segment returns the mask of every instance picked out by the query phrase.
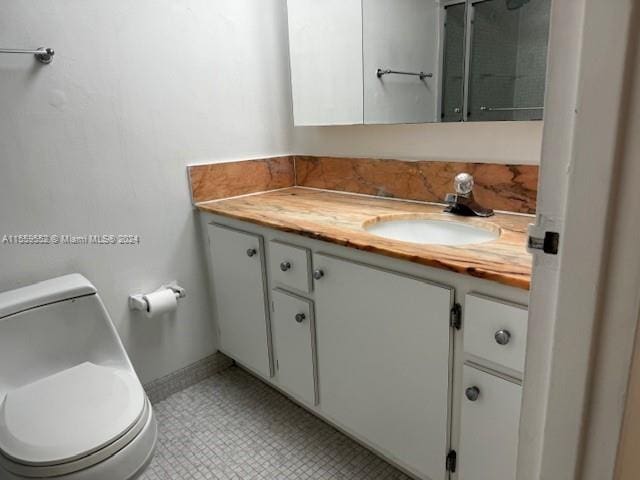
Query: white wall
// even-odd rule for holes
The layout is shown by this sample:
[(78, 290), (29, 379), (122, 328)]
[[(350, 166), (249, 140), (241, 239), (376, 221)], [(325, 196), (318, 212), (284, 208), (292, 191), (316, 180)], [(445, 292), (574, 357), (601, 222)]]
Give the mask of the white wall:
[(408, 125), (381, 125), (326, 127), (295, 127), (294, 132), (294, 153), (301, 154), (407, 159), (416, 160), (473, 161), (495, 163), (538, 164), (540, 160), (542, 129), (543, 122), (530, 122), (489, 122), (443, 123)]
[[(210, 319), (203, 251), (190, 201), (185, 165), (190, 162), (289, 153), (291, 126), (285, 4), (284, 0), (33, 0), (3, 0), (0, 18), (0, 46), (16, 48), (50, 46), (57, 52), (52, 65), (37, 65), (31, 56), (0, 55), (0, 233), (130, 233), (142, 236), (141, 246), (80, 247), (0, 245), (0, 291), (48, 277), (79, 271), (96, 284), (144, 383), (212, 353), (217, 348)], [(126, 302), (129, 293), (149, 289), (176, 277), (189, 292), (173, 320), (147, 320), (129, 313)]]
[[(73, 234), (139, 234), (142, 240), (141, 246), (0, 246), (0, 291), (77, 270), (96, 284), (144, 383), (213, 353), (216, 342), (210, 319), (203, 247), (189, 196), (185, 164), (289, 153), (304, 153), (523, 162), (535, 163), (539, 154), (540, 124), (374, 126), (292, 129), (285, 0), (106, 0), (3, 0), (0, 18), (0, 46), (7, 47), (53, 46), (57, 52), (53, 63), (45, 67), (34, 62), (32, 57), (0, 55), (0, 234), (41, 233)], [(126, 301), (129, 293), (156, 288), (161, 282), (177, 278), (189, 292), (172, 320), (148, 320), (128, 311)]]

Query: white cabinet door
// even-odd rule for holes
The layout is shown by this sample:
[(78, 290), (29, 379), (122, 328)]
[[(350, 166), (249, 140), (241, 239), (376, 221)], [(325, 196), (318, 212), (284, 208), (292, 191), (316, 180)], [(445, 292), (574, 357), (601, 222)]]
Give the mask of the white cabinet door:
[(316, 389), (315, 354), (315, 327), (313, 307), (310, 301), (279, 290), (273, 290), (272, 295), (273, 307), (272, 320), (274, 347), (278, 380), (283, 389), (307, 403), (313, 405), (317, 403)]
[[(437, 121), (439, 40), (439, 6), (436, 0), (363, 0), (363, 44), (364, 124), (420, 123)], [(433, 76), (422, 79), (417, 76), (390, 74), (378, 78), (377, 69), (388, 69), (409, 72), (423, 72)]]
[(462, 401), (461, 436), (459, 455), (459, 480), (515, 480), (516, 474), (519, 423), (522, 389), (519, 385), (466, 365), (464, 365), (463, 384), (465, 390)]
[(220, 349), (238, 362), (265, 376), (272, 376), (272, 367), (270, 359), (270, 331), (265, 290), (264, 251), (263, 240), (260, 236), (239, 231), (215, 224), (209, 224), (208, 230), (212, 267), (213, 288), (220, 338)]
[(450, 337), (449, 314), (453, 299), (453, 290), (410, 277), (324, 255), (314, 255), (314, 268), (324, 275), (315, 281), (319, 389), (321, 410), (341, 427), (367, 441), (391, 459), (421, 478), (432, 480), (443, 480), (446, 476), (445, 458), (447, 451)]
[(294, 122), (295, 126), (350, 124), (363, 124), (362, 45), (362, 19), (361, 0), (288, 0), (288, 17), (290, 61)]

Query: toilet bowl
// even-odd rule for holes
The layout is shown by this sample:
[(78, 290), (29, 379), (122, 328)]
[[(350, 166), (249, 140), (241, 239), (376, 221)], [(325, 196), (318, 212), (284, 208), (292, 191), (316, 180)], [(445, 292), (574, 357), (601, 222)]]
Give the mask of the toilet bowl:
[(133, 368), (110, 318), (93, 285), (80, 274), (71, 274), (0, 294), (0, 480), (14, 480), (55, 478), (61, 480), (130, 480), (139, 476), (151, 460), (156, 444), (157, 428), (151, 405)]

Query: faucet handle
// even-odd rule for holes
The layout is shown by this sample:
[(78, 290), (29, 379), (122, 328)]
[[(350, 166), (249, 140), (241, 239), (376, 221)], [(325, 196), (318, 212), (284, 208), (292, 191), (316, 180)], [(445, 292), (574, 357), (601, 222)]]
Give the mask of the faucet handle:
[(472, 192), (474, 185), (474, 180), (472, 175), (468, 173), (464, 172), (456, 175), (454, 179), (454, 187), (457, 194), (462, 195), (468, 195)]

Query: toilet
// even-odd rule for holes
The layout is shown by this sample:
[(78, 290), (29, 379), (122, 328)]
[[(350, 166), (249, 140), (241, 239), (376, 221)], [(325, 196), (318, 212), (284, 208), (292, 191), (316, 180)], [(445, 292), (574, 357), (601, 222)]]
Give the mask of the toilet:
[(157, 428), (151, 405), (137, 376), (111, 320), (94, 286), (80, 274), (70, 274), (0, 294), (0, 480), (48, 479), (54, 477), (59, 480), (127, 480), (136, 478), (142, 473), (152, 458), (157, 438)]

